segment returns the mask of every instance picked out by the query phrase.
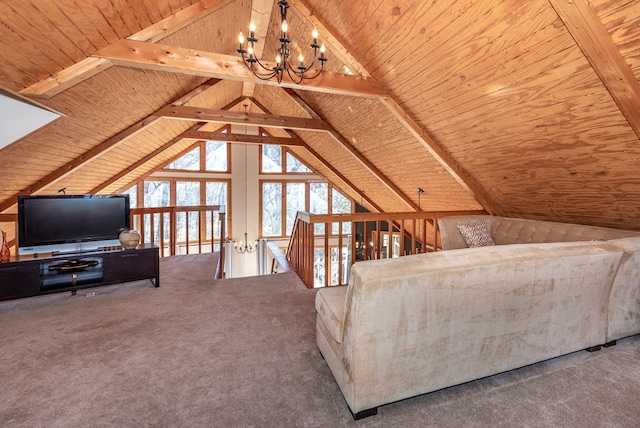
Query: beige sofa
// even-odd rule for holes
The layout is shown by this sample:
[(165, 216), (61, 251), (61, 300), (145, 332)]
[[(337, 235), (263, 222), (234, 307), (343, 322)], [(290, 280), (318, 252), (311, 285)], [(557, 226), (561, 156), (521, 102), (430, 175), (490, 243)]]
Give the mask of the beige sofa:
[(633, 236), (640, 236), (640, 232), (592, 226), (556, 222), (531, 220), (485, 215), (475, 215), (471, 216), (452, 216), (439, 219), (438, 224), (441, 237), (443, 250), (468, 248), (457, 226), (482, 221), (487, 227), (491, 236), (497, 245), (537, 243), (564, 242), (602, 240), (608, 240)]
[(640, 240), (639, 233), (545, 222), (473, 216), (442, 219), (440, 225), (444, 249), (465, 246), (455, 225), (484, 221), (497, 245), (483, 248), (463, 248), (398, 258), (356, 263), (352, 268), (348, 286), (320, 289), (316, 298), (316, 324), (317, 344), (356, 419), (377, 413), (377, 406), (512, 369), (568, 353), (605, 344), (629, 335), (640, 333)]

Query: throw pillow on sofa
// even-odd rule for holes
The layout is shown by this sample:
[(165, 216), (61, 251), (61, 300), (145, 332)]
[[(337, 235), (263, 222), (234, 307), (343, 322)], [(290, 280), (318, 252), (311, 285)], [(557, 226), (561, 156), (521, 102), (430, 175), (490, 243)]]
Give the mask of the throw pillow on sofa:
[(470, 248), (488, 246), (494, 246), (495, 244), (484, 222), (483, 221), (459, 225), (456, 226), (463, 238), (467, 246)]

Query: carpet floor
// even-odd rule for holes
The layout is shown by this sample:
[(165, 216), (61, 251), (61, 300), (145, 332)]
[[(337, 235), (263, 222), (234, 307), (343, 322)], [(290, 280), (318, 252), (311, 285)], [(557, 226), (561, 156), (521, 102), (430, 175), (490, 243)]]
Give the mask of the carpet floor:
[(156, 289), (147, 281), (118, 286), (87, 289), (73, 297), (68, 293), (0, 303), (0, 427), (425, 427), (640, 427), (640, 335), (618, 341), (618, 345), (595, 353), (578, 352), (505, 373), (380, 407), (378, 415), (354, 422), (335, 381), (315, 345), (314, 290), (307, 290), (294, 273), (213, 281), (214, 255), (188, 255), (161, 259), (161, 287)]

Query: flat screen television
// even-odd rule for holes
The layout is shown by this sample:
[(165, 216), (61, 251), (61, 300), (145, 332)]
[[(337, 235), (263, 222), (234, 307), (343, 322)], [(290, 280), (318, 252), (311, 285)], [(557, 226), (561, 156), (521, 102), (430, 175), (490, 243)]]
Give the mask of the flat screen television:
[(118, 236), (121, 230), (130, 227), (130, 214), (129, 195), (54, 195), (50, 196), (18, 196), (18, 254), (79, 252), (94, 250), (112, 246), (120, 246)]

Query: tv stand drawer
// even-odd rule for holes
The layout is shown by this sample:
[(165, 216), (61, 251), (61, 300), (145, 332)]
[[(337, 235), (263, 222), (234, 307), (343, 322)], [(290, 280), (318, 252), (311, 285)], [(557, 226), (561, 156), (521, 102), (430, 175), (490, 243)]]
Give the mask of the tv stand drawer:
[(40, 270), (38, 262), (34, 262), (20, 263), (14, 262), (0, 264), (0, 300), (5, 300), (36, 295), (40, 293)]
[(138, 280), (142, 279), (157, 278), (158, 266), (158, 248), (154, 248), (131, 250), (124, 250), (111, 253), (106, 257), (104, 257), (104, 282), (121, 282)]

